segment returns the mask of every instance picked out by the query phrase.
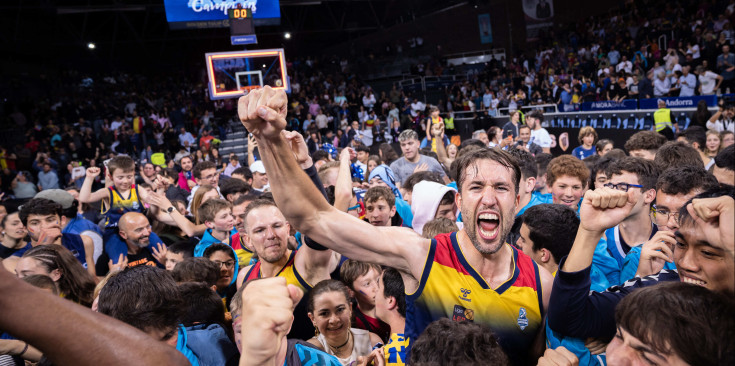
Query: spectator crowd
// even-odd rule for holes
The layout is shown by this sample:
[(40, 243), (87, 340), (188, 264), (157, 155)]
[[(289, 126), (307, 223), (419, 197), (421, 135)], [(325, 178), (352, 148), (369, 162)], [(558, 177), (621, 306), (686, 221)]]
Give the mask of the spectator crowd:
[[(8, 119), (26, 134), (24, 143), (2, 147), (0, 183), (0, 365), (117, 364), (123, 356), (133, 364), (252, 365), (598, 365), (643, 364), (718, 365), (735, 363), (735, 291), (735, 104), (723, 97), (716, 113), (698, 109), (687, 129), (659, 115), (655, 130), (638, 131), (620, 147), (588, 126), (558, 141), (564, 153), (554, 156), (543, 110), (520, 113), (522, 105), (692, 95), (734, 91), (735, 55), (729, 54), (735, 1), (676, 2), (635, 1), (623, 11), (564, 28), (565, 40), (550, 32), (536, 58), (517, 57), (470, 72), (466, 80), (448, 87), (435, 105), (396, 87), (378, 93), (352, 73), (350, 62), (331, 57), (290, 61), (291, 93), (264, 87), (236, 100), (210, 101), (203, 85), (185, 78), (149, 78), (128, 75), (88, 76), (66, 71), (57, 90), (31, 107), (14, 109)], [(247, 145), (238, 153), (220, 157), (218, 147), (240, 124), (248, 131)], [(462, 140), (454, 130), (454, 111), (477, 112), (473, 137)], [(492, 118), (501, 107), (509, 108), (509, 122), (499, 126)], [(427, 64), (422, 73), (450, 72)], [(658, 35), (672, 35), (662, 50)]]

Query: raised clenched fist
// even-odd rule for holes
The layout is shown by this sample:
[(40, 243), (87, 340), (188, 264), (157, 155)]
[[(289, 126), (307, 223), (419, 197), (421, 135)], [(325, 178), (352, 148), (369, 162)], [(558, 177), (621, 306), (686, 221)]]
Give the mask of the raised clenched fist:
[(281, 90), (274, 90), (269, 85), (263, 88), (254, 90), (239, 99), (238, 104), (238, 115), (245, 128), (257, 138), (263, 138), (269, 140), (280, 139), (280, 132), (286, 127), (287, 97), (285, 91)]
[(86, 176), (90, 178), (94, 178), (98, 176), (99, 175), (101, 171), (99, 167), (88, 167), (86, 171)]

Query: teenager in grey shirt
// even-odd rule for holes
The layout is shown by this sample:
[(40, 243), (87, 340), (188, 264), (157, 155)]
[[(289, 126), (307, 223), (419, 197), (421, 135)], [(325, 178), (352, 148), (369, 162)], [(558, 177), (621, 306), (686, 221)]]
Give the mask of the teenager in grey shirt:
[(419, 154), (419, 149), (420, 143), (417, 132), (413, 130), (405, 130), (399, 136), (399, 140), (403, 156), (391, 164), (390, 167), (397, 179), (401, 184), (411, 175), (418, 166), (423, 165), (427, 166), (425, 170), (439, 173), (447, 184), (450, 182), (439, 162), (434, 158)]

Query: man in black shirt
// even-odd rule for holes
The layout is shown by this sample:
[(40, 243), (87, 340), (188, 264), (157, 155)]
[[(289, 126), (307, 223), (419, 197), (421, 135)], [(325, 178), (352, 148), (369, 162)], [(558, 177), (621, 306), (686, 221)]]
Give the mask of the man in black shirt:
[[(140, 265), (156, 266), (160, 268), (164, 268), (165, 260), (165, 252), (161, 253), (165, 247), (162, 241), (156, 234), (151, 231), (151, 227), (149, 222), (145, 215), (135, 212), (130, 212), (123, 215), (119, 221), (119, 230), (120, 236), (125, 242), (128, 249), (126, 261), (118, 261), (116, 265), (122, 269), (126, 267), (132, 267)], [(109, 271), (111, 262), (107, 253), (103, 253), (98, 259), (95, 266), (96, 272), (98, 276), (105, 276)]]

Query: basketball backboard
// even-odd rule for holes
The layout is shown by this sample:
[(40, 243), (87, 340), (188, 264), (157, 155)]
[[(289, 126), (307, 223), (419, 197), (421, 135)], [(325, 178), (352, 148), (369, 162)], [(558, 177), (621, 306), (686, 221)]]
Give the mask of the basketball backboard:
[(237, 98), (243, 95), (248, 91), (268, 85), (275, 89), (282, 89), (290, 93), (285, 57), (283, 49), (266, 49), (260, 50), (209, 53), (205, 54), (209, 89), (211, 99)]

